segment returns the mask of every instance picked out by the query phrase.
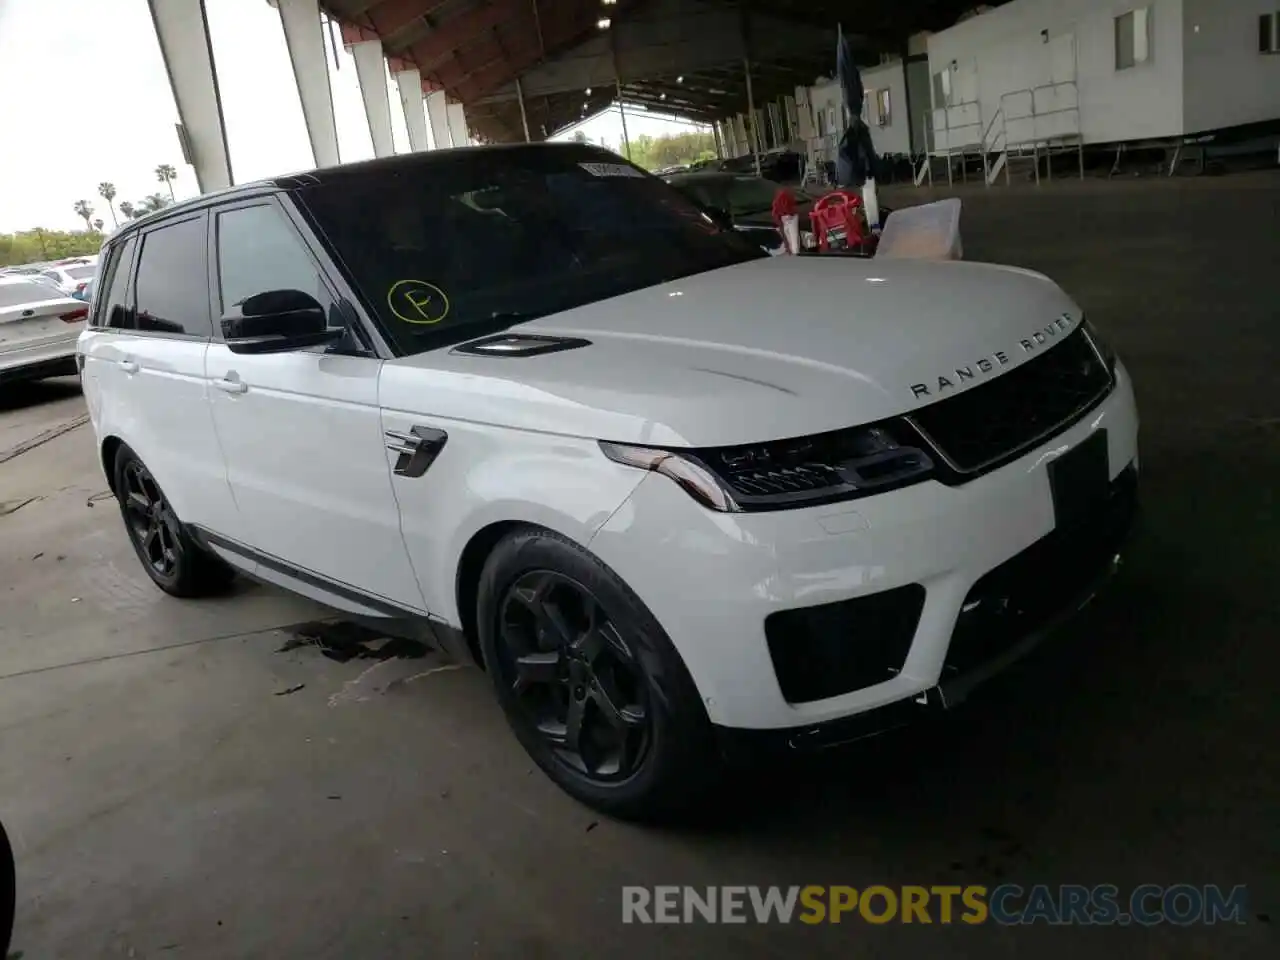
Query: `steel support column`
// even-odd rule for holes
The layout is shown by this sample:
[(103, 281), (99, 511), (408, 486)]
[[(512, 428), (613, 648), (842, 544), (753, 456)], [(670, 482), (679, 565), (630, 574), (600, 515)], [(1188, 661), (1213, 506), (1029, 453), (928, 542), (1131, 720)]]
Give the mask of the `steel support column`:
[(326, 40), (320, 18), (318, 0), (268, 0), (278, 8), (315, 163), (319, 167), (333, 166), (340, 162), (333, 104), (326, 54)]
[(353, 44), (349, 47), (355, 61), (357, 77), (363, 100), (374, 151), (376, 158), (394, 155), (390, 102), (383, 46), (380, 40), (368, 40)]
[(446, 93), (441, 90), (427, 95), (424, 102), (432, 134), (434, 149), (448, 149), (453, 145), (448, 123)]
[(467, 147), (471, 142), (467, 124), (464, 105), (460, 103), (448, 103), (446, 112), (449, 130), (452, 138), (452, 142), (455, 147)]
[(757, 176), (761, 175), (759, 119), (755, 108), (752, 84), (750, 58), (744, 58), (744, 65), (748, 111), (747, 118), (749, 122), (748, 138), (754, 159), (755, 172)]
[(419, 69), (411, 68), (396, 72), (394, 76), (403, 108), (411, 151), (416, 152), (429, 150), (429, 145), (421, 75)]
[[(522, 84), (518, 76), (515, 81), (516, 91), (519, 104), (521, 120), (525, 142), (531, 142), (530, 132)], [(535, 15), (537, 11), (536, 2), (535, 3)]]
[(210, 39), (204, 0), (149, 0), (150, 11), (180, 119), (180, 134), (186, 159), (193, 167), (198, 190), (202, 193), (229, 187), (233, 182), (220, 95)]

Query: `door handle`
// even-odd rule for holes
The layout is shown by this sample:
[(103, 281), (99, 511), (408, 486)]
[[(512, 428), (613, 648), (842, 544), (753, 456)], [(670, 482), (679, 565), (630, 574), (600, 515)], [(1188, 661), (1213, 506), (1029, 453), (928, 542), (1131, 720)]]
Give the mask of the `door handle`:
[(247, 391), (248, 387), (244, 382), (238, 379), (220, 378), (213, 381), (214, 386), (226, 393), (235, 394), (241, 394)]
[(125, 372), (129, 374), (137, 373), (139, 369), (139, 364), (134, 361), (125, 359), (117, 361), (120, 368)]

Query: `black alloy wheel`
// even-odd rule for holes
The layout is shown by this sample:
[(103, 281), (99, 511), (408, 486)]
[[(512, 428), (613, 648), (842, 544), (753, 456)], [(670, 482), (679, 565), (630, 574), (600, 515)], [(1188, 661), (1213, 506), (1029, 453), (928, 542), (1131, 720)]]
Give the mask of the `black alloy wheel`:
[(654, 738), (646, 681), (635, 656), (596, 598), (586, 586), (554, 570), (533, 570), (522, 575), (506, 590), (499, 612), (498, 636), (500, 656), (496, 668), (511, 689), (528, 722), (549, 747), (555, 758), (578, 774), (600, 783), (620, 782), (633, 776), (643, 763)]
[(113, 474), (113, 486), (130, 541), (146, 573), (158, 587), (172, 596), (184, 598), (212, 595), (224, 592), (234, 578), (234, 571), (220, 558), (205, 550), (189, 533), (151, 472), (129, 447), (121, 445), (116, 453)]
[(121, 492), (127, 526), (140, 557), (154, 575), (166, 579), (175, 578), (185, 549), (180, 523), (151, 474), (139, 460), (133, 459), (126, 464), (122, 472), (123, 488)]
[(476, 625), (480, 654), (497, 698), (517, 739), (541, 770), (572, 797), (607, 814), (647, 822), (679, 820), (707, 807), (719, 784), (719, 752), (704, 702), (678, 650), (654, 615), (619, 575), (584, 547), (555, 531), (524, 525), (509, 532), (489, 553), (476, 588)]

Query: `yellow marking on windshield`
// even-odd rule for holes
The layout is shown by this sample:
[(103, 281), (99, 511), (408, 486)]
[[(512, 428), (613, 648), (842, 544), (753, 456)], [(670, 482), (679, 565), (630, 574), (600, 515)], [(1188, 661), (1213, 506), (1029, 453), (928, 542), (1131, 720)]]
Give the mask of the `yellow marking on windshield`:
[(413, 279), (399, 280), (391, 286), (387, 295), (387, 302), (390, 309), (396, 317), (406, 323), (420, 325), (432, 325), (440, 322), (447, 316), (450, 306), (447, 295), (438, 287), (425, 281)]

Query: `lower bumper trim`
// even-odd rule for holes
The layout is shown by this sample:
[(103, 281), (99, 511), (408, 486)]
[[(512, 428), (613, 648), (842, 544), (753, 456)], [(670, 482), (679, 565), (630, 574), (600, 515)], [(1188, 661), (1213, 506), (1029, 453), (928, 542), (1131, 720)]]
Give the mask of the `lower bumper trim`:
[(730, 761), (753, 759), (765, 754), (796, 754), (817, 752), (876, 736), (943, 713), (963, 702), (974, 689), (1028, 654), (1060, 626), (1089, 604), (1120, 567), (1123, 547), (1137, 523), (1136, 498), (1128, 504), (1113, 545), (1083, 590), (1078, 591), (1052, 616), (1014, 643), (1004, 647), (999, 653), (911, 697), (860, 713), (814, 724), (772, 729), (751, 729), (716, 726), (715, 731), (722, 755)]

